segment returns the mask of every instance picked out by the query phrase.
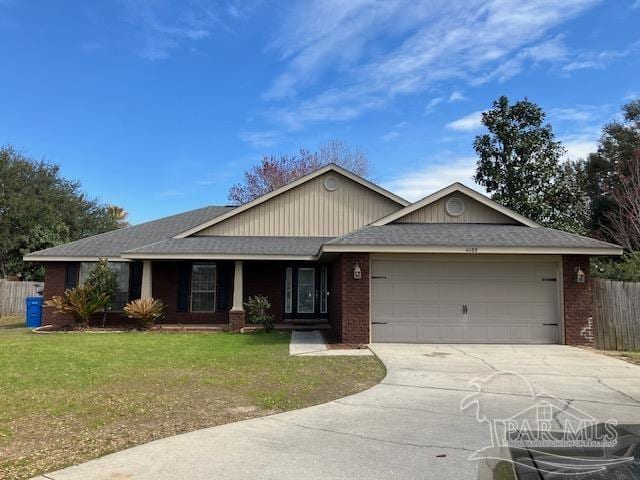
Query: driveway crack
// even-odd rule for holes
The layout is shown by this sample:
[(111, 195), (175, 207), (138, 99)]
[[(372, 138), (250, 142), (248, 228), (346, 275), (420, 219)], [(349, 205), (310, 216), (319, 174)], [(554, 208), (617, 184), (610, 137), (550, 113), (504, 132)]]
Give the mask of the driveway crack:
[(419, 448), (446, 449), (462, 451), (472, 453), (476, 451), (474, 450), (465, 448), (446, 445), (430, 444), (420, 444), (409, 442), (403, 442), (377, 438), (359, 434), (334, 430), (327, 428), (317, 427), (313, 427), (271, 417), (270, 420), (312, 431), (318, 431), (367, 440), (403, 446), (407, 446)]
[(573, 402), (575, 400), (571, 399), (567, 399), (569, 400), (564, 400), (565, 405), (564, 406), (561, 410), (558, 410), (551, 416), (561, 429), (562, 428), (564, 427), (558, 418), (558, 417), (561, 413), (566, 412)]
[(375, 404), (359, 403), (351, 403), (343, 402), (339, 400), (336, 400), (332, 403), (337, 403), (342, 405), (354, 407), (361, 407), (379, 409), (399, 410), (403, 411), (414, 412), (421, 412), (458, 417), (474, 418), (476, 415), (467, 415), (459, 413), (454, 413), (418, 408), (400, 407), (380, 405)]
[[(378, 385), (384, 385), (394, 387), (403, 387), (424, 389), (431, 390), (438, 390), (456, 392), (473, 392), (476, 391), (472, 389), (454, 388), (449, 388), (430, 386), (414, 385), (395, 383), (391, 383), (383, 381)], [(612, 402), (579, 398), (574, 398), (573, 401), (576, 402), (593, 403), (597, 404), (621, 406), (636, 407), (640, 407), (640, 402), (632, 397), (627, 395), (622, 392), (618, 392), (633, 400), (636, 403), (626, 403)], [(486, 395), (520, 397), (524, 397), (531, 398), (531, 396), (527, 394), (500, 392), (482, 392)], [(557, 397), (555, 397), (566, 402), (569, 399)]]
[(450, 344), (448, 346), (453, 349), (457, 351), (458, 351), (464, 355), (469, 357), (480, 361), (491, 369), (495, 372), (501, 371), (497, 369), (491, 364), (483, 358), (478, 356), (473, 355), (465, 351), (460, 348)]
[(640, 403), (640, 400), (639, 400), (632, 396), (620, 390), (613, 387), (605, 382), (602, 378), (598, 377), (594, 377), (597, 381), (600, 384), (608, 388), (613, 391), (618, 393), (623, 396), (637, 403)]

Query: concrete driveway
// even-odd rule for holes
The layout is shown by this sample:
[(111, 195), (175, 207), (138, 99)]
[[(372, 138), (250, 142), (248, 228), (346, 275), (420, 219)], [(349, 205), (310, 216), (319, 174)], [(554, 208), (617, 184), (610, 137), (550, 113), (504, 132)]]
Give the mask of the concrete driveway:
[[(377, 344), (371, 347), (387, 366), (388, 374), (382, 383), (365, 392), (315, 407), (198, 431), (149, 443), (41, 477), (48, 480), (203, 479), (377, 479), (381, 478), (432, 479), (471, 479), (477, 476), (477, 463), (467, 459), (472, 452), (491, 444), (488, 424), (476, 422), (475, 409), (460, 410), (460, 401), (475, 389), (468, 382), (474, 378), (485, 378), (497, 371), (506, 370), (520, 374), (536, 389), (566, 400), (572, 407), (602, 420), (616, 418), (621, 423), (640, 422), (640, 367), (582, 349), (563, 346), (522, 346)], [(532, 402), (527, 383), (518, 375), (498, 375), (482, 386), (487, 392), (479, 394), (482, 413), (488, 417), (502, 418), (527, 408)]]

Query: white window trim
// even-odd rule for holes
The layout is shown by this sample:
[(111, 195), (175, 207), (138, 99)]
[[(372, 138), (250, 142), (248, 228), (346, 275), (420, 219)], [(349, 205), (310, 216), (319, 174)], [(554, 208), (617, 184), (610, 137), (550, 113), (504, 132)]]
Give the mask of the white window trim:
[[(217, 263), (193, 263), (191, 267), (191, 273), (189, 285), (189, 311), (192, 313), (217, 313)], [(213, 290), (198, 290), (194, 292), (199, 293), (213, 292), (213, 310), (193, 310), (193, 298), (194, 294), (193, 285), (193, 269), (197, 266), (204, 266), (213, 267), (214, 273), (214, 281)]]

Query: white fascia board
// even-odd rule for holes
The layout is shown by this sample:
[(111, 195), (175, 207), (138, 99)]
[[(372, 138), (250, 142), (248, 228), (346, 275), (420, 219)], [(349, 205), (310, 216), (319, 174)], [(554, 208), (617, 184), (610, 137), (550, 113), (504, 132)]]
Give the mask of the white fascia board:
[(27, 255), (23, 257), (23, 261), (28, 262), (74, 262), (97, 261), (102, 258), (106, 258), (107, 261), (116, 262), (129, 262), (130, 260), (124, 257), (85, 256), (80, 257), (60, 256), (31, 256)]
[(283, 193), (307, 182), (327, 172), (334, 171), (384, 196), (405, 207), (410, 204), (408, 201), (340, 167), (334, 164), (329, 164), (297, 180), (259, 197), (243, 205), (237, 207), (225, 213), (176, 235), (172, 238), (184, 238), (194, 234), (263, 203)]
[(191, 254), (151, 253), (131, 253), (127, 254), (123, 254), (123, 258), (127, 258), (131, 260), (276, 260), (299, 261), (313, 261), (319, 258), (315, 255), (271, 255), (249, 254)]
[(566, 255), (615, 256), (622, 255), (624, 250), (620, 249), (603, 247), (599, 248), (590, 247), (586, 248), (552, 247), (450, 247), (428, 246), (398, 246), (376, 245), (337, 245), (327, 244), (322, 247), (322, 252), (327, 253), (355, 252), (382, 253), (434, 253), (451, 254), (451, 253), (472, 255), (483, 254), (523, 254)]
[(540, 225), (508, 208), (503, 206), (474, 190), (460, 183), (454, 183), (404, 208), (390, 214), (372, 223), (373, 226), (383, 226), (405, 216), (446, 196), (455, 192), (459, 192), (477, 201), (482, 204), (507, 216), (526, 226), (534, 228), (539, 227)]

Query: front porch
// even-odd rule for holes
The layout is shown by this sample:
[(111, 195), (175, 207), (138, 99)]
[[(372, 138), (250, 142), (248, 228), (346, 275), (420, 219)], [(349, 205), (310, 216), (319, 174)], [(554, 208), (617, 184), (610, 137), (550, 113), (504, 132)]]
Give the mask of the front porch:
[(252, 296), (262, 295), (268, 298), (271, 305), (270, 313), (274, 315), (277, 329), (329, 329), (330, 291), (330, 264), (310, 261), (206, 260), (142, 260), (141, 298), (153, 297), (161, 300), (166, 306), (165, 316), (157, 323), (161, 329), (171, 331), (212, 331), (221, 330), (238, 331), (247, 325), (244, 303)]

